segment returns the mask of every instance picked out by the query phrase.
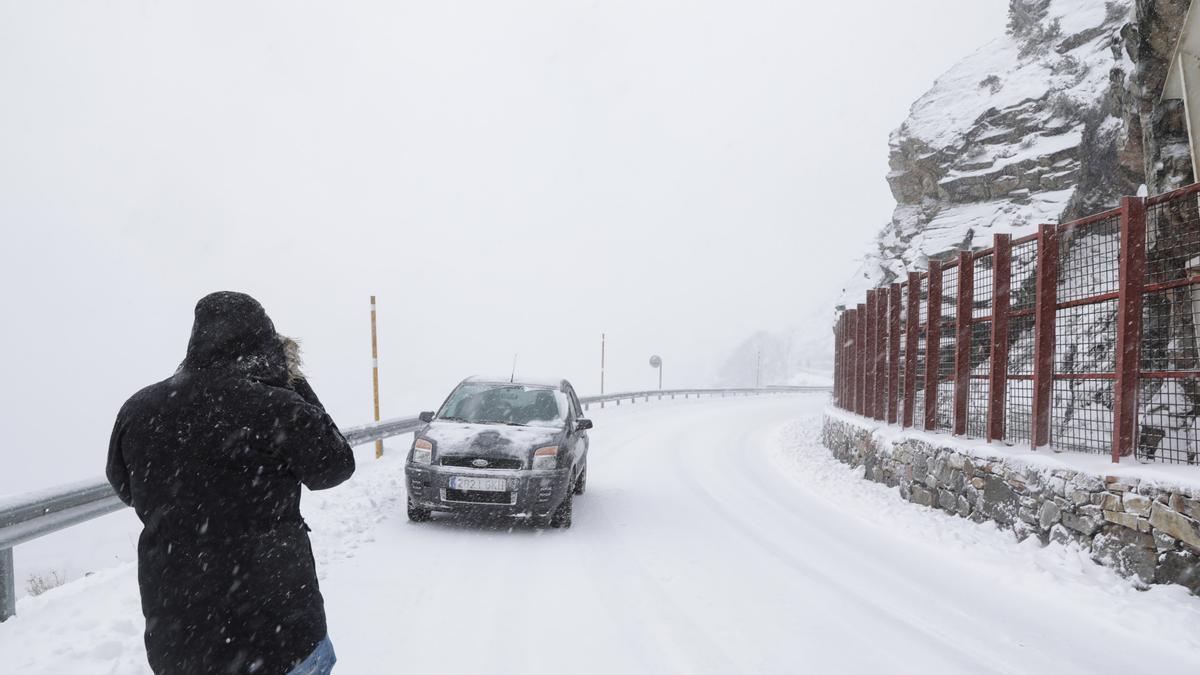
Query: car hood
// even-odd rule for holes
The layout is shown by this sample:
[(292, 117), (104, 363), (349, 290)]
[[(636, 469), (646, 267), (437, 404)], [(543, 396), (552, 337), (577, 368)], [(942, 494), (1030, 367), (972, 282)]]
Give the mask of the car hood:
[(433, 421), (419, 435), (433, 442), (439, 456), (448, 455), (468, 455), (476, 457), (510, 457), (526, 459), (533, 448), (558, 444), (564, 429), (549, 427), (527, 427), (487, 424), (475, 424)]

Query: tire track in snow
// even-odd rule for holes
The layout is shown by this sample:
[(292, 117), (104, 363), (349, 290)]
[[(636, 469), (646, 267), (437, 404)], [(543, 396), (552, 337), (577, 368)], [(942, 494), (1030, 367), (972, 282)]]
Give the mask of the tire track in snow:
[[(586, 538), (594, 554), (593, 559), (603, 565), (608, 579), (635, 580), (637, 589), (621, 588), (621, 601), (615, 594), (609, 597), (609, 607), (615, 607), (619, 618), (622, 606), (627, 606), (629, 597), (650, 598), (656, 601), (649, 607), (655, 617), (639, 617), (638, 627), (651, 632), (654, 639), (643, 635), (636, 638), (644, 653), (661, 653), (664, 647), (669, 647), (668, 656), (673, 672), (686, 674), (699, 672), (728, 673), (741, 672), (729, 655), (720, 647), (721, 641), (713, 637), (684, 610), (640, 561), (641, 547), (629, 542), (628, 535), (602, 508), (594, 516), (607, 536)], [(660, 425), (645, 433), (633, 435), (615, 447), (623, 454), (631, 454), (635, 444), (662, 445), (692, 421), (676, 422), (669, 427)], [(597, 527), (589, 522), (588, 527)]]
[[(761, 550), (803, 576), (805, 580), (819, 579), (824, 586), (836, 589), (841, 598), (859, 607), (876, 620), (882, 620), (889, 628), (931, 645), (942, 655), (953, 655), (953, 660), (959, 667), (977, 672), (1002, 672), (989, 667), (985, 658), (948, 640), (922, 618), (914, 615), (908, 608), (890, 606), (793, 554), (767, 536), (760, 534), (751, 520), (740, 515), (738, 511), (727, 506), (728, 501), (722, 499), (705, 485), (695, 474), (694, 463), (682, 461), (682, 446), (676, 446), (676, 464), (684, 467), (682, 474), (701, 502), (712, 512), (728, 524), (731, 532), (753, 543)], [(787, 528), (784, 536), (801, 540), (806, 534)], [(745, 444), (746, 438), (739, 432), (726, 447), (737, 447), (733, 442)], [(745, 490), (743, 497), (759, 502)], [(765, 509), (759, 508), (757, 515), (765, 515)]]

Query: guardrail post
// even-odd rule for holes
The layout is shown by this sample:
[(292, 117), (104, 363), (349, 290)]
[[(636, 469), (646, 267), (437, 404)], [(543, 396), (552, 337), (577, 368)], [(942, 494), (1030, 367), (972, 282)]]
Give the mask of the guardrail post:
[(1052, 224), (1044, 224), (1039, 227), (1038, 238), (1036, 281), (1034, 365), (1033, 380), (1033, 408), (1031, 412), (1031, 447), (1035, 450), (1050, 444), (1050, 435), (1053, 389), (1057, 288), (1060, 246), (1058, 228)]
[(928, 273), (926, 336), (925, 386), (924, 415), (924, 429), (931, 431), (936, 430), (936, 416), (939, 385), (940, 332), (942, 293), (942, 264), (938, 261), (932, 261)]
[(884, 388), (887, 382), (888, 365), (887, 360), (887, 329), (888, 289), (881, 288), (876, 290), (875, 337), (874, 343), (875, 377), (876, 385), (874, 391), (874, 419), (881, 421), (886, 420), (886, 401)]
[(956, 305), (955, 374), (953, 410), (953, 434), (966, 436), (968, 423), (971, 361), (974, 279), (974, 257), (968, 250), (959, 253), (959, 266)]
[(901, 288), (899, 283), (893, 283), (890, 288), (888, 344), (888, 384), (887, 423), (892, 424), (897, 423), (899, 400), (899, 353), (901, 337), (900, 332)]
[(11, 548), (0, 549), (0, 623), (5, 621), (16, 614), (15, 575), (13, 559), (13, 552)]
[(991, 315), (992, 319), (990, 348), (989, 391), (986, 431), (986, 441), (1003, 441), (1006, 435), (1006, 401), (1009, 331), (1009, 314), (1011, 303), (1011, 235), (997, 233), (994, 237), (993, 258), (993, 282)]
[(864, 303), (859, 303), (856, 308), (856, 332), (854, 349), (855, 353), (856, 385), (854, 412), (862, 416), (865, 410), (866, 370), (866, 307)]
[(914, 423), (914, 411), (915, 401), (920, 317), (919, 313), (920, 301), (920, 274), (916, 272), (910, 272), (908, 276), (906, 321), (905, 372), (904, 380), (905, 390), (905, 401), (903, 411), (902, 427), (912, 427)]
[(1118, 304), (1116, 322), (1116, 350), (1112, 460), (1116, 464), (1120, 457), (1133, 455), (1137, 436), (1137, 410), (1142, 324), (1143, 289), (1145, 282), (1146, 258), (1146, 210), (1143, 198), (1122, 197), (1120, 209), (1121, 242), (1119, 264)]

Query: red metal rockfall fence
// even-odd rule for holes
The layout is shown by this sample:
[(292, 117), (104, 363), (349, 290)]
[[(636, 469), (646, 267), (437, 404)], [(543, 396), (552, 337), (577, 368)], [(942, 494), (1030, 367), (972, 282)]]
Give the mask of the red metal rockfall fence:
[(1036, 233), (1014, 239), (1005, 234), (995, 235), (993, 247), (930, 263), (928, 272), (910, 273), (905, 281), (868, 291), (864, 302), (843, 311), (835, 326), (835, 401), (840, 408), (888, 423), (975, 438), (1066, 450), (1111, 454), (1114, 462), (1134, 454), (1141, 460), (1196, 464), (1200, 459), (1200, 189), (1200, 182), (1156, 197), (1123, 197), (1120, 207), (1061, 225), (1041, 225)]

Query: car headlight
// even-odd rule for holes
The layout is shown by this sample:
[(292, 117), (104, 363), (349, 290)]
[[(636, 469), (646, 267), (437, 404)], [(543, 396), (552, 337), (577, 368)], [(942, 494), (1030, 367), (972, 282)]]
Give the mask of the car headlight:
[(412, 457), (412, 462), (420, 464), (431, 464), (433, 446), (431, 442), (425, 439), (418, 438), (414, 443)]
[(535, 470), (544, 469), (553, 469), (557, 468), (557, 462), (558, 446), (548, 446), (539, 448), (534, 451), (532, 468)]

